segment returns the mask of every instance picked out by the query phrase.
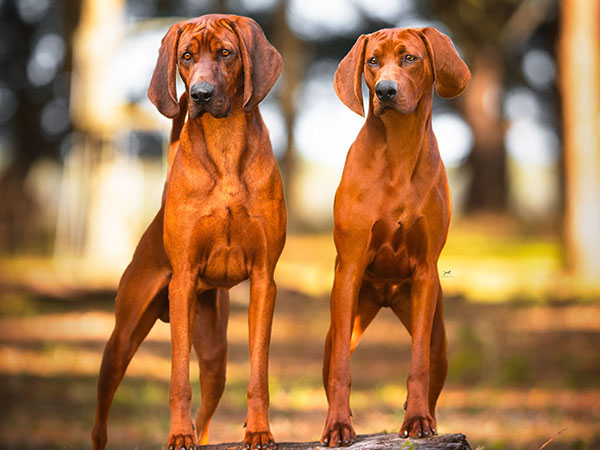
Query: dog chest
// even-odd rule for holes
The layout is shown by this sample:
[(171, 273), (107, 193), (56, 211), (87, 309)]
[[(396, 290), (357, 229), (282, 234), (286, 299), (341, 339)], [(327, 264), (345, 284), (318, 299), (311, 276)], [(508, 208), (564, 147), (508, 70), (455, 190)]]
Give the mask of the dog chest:
[(251, 267), (254, 255), (253, 247), (249, 244), (254, 241), (258, 232), (257, 225), (250, 217), (248, 211), (244, 208), (227, 206), (216, 209), (209, 215), (202, 218), (198, 226), (202, 231), (202, 236), (196, 243), (196, 257), (200, 262), (198, 273), (199, 277), (209, 284), (216, 287), (230, 287), (248, 278), (251, 272)]
[(371, 229), (371, 235), (369, 248), (370, 260), (367, 269), (367, 274), (374, 278), (401, 280), (410, 277), (411, 273), (410, 257), (407, 246), (407, 234), (409, 230), (404, 224), (388, 219), (378, 219), (373, 225)]

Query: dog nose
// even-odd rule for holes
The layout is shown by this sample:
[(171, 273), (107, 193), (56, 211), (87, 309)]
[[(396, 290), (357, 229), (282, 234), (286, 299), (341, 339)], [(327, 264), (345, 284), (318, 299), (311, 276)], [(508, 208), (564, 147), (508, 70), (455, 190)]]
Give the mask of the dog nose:
[(396, 96), (398, 92), (398, 88), (396, 83), (390, 80), (382, 80), (376, 84), (375, 89), (376, 94), (380, 101), (387, 101), (392, 99)]
[(210, 83), (206, 82), (201, 82), (193, 85), (190, 89), (190, 95), (195, 102), (201, 104), (207, 104), (212, 98), (214, 94), (214, 87)]

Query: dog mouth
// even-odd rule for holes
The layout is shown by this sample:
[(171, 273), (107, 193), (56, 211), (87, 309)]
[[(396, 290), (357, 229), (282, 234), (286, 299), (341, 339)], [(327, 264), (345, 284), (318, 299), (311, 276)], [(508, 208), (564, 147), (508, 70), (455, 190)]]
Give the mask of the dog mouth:
[(387, 101), (382, 101), (378, 99), (375, 105), (374, 110), (376, 116), (381, 115), (389, 111), (395, 111), (402, 114), (406, 114), (412, 110), (407, 99), (402, 98), (400, 99), (395, 99)]
[(396, 104), (392, 102), (380, 102), (376, 105), (375, 106), (374, 111), (377, 116), (381, 115), (389, 111), (396, 111), (400, 112)]
[(208, 113), (213, 117), (218, 119), (225, 118), (229, 116), (231, 111), (231, 105), (227, 105), (227, 107), (224, 103), (218, 104), (214, 104), (200, 105), (192, 103), (190, 106), (189, 114), (191, 119), (196, 119), (201, 117)]

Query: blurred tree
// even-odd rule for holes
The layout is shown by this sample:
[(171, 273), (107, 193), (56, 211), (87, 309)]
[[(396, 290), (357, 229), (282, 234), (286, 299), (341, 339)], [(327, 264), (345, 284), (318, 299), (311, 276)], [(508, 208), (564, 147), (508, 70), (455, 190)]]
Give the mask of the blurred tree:
[(504, 135), (502, 109), (503, 75), (503, 58), (494, 45), (485, 45), (475, 51), (470, 66), (473, 74), (471, 84), (460, 101), (465, 117), (473, 131), (474, 143), (473, 148), (468, 160), (468, 164), (472, 171), (472, 178), (466, 204), (468, 211), (490, 210), (495, 211), (501, 211), (506, 206), (506, 160), (504, 146)]
[[(283, 154), (279, 162), (282, 174), (288, 195), (294, 180), (293, 176), (296, 168), (296, 149), (293, 134), (293, 129), (298, 105), (297, 100), (300, 87), (306, 75), (306, 71), (312, 58), (308, 44), (304, 42), (293, 32), (288, 23), (286, 15), (288, 7), (288, 0), (280, 0), (275, 13), (275, 26), (273, 40), (275, 46), (281, 54), (284, 63), (280, 86), (278, 90), (278, 98), (283, 114), (285, 124), (287, 141)], [(287, 201), (287, 206), (289, 222), (294, 223), (295, 212), (293, 202)]]
[(600, 2), (585, 0), (563, 0), (561, 11), (562, 26), (560, 43), (561, 63), (561, 75), (560, 79), (563, 107), (564, 142), (566, 179), (566, 215), (565, 226), (569, 266), (582, 277), (596, 283), (600, 277), (600, 94)]
[(520, 77), (519, 53), (533, 33), (547, 17), (554, 0), (505, 0), (500, 2), (493, 0), (468, 0), (457, 3), (440, 0), (430, 0), (421, 5), (424, 13), (439, 19), (449, 27), (456, 42), (464, 54), (472, 72), (471, 85), (459, 101), (465, 116), (474, 133), (474, 144), (468, 163), (472, 170), (473, 176), (467, 200), (467, 209), (471, 211), (500, 211), (505, 208), (507, 199), (506, 158), (504, 147), (504, 121), (502, 111), (503, 89), (508, 79)]
[[(0, 175), (0, 190), (2, 197), (0, 204), (0, 246), (12, 251), (28, 237), (28, 232), (35, 228), (35, 205), (26, 191), (25, 184), (26, 176), (36, 160), (43, 156), (54, 158), (58, 157), (61, 142), (69, 131), (68, 118), (66, 124), (54, 121), (61, 112), (67, 117), (67, 104), (69, 95), (70, 73), (72, 57), (70, 43), (79, 18), (80, 5), (78, 0), (35, 2), (19, 2), (15, 0), (0, 2), (0, 83), (7, 86), (16, 100), (16, 112), (1, 127), (2, 134), (8, 135), (12, 149), (7, 166)], [(44, 113), (48, 119), (49, 126), (44, 126)]]

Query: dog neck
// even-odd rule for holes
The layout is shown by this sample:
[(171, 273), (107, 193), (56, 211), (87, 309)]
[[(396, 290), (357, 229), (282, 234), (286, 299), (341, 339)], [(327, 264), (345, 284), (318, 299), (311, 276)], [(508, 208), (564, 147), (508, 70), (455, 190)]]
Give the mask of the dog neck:
[(377, 117), (373, 112), (371, 96), (366, 129), (376, 133), (375, 139), (385, 141), (385, 145), (379, 146), (372, 146), (376, 149), (381, 148), (382, 154), (373, 154), (373, 158), (383, 158), (393, 179), (410, 180), (415, 174), (424, 161), (430, 160), (430, 150), (434, 139), (431, 127), (433, 88), (421, 96), (415, 110), (409, 114), (403, 114), (393, 110), (389, 110)]
[(224, 118), (216, 118), (207, 113), (195, 119), (188, 119), (182, 131), (182, 144), (183, 157), (191, 163), (200, 163), (210, 173), (213, 178), (220, 178), (228, 176), (240, 177), (249, 162), (249, 154), (248, 135), (256, 110), (249, 113), (244, 111), (240, 102), (233, 102), (230, 114)]

